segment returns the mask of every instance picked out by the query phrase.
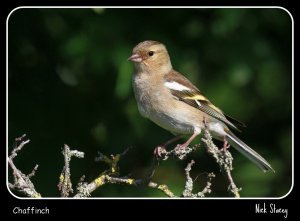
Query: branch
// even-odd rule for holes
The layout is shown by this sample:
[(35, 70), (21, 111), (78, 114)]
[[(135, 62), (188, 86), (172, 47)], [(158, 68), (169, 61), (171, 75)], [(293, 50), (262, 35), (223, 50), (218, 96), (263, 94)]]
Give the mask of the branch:
[(206, 144), (207, 150), (207, 151), (215, 160), (219, 167), (221, 171), (229, 182), (228, 190), (232, 193), (235, 198), (239, 198), (240, 196), (239, 191), (241, 191), (241, 189), (237, 187), (233, 180), (231, 173), (233, 169), (232, 164), (233, 158), (231, 154), (228, 150), (229, 146), (227, 144), (225, 140), (224, 142), (224, 146), (222, 149), (218, 149), (218, 147), (213, 143), (212, 138), (207, 128), (205, 128), (204, 135), (205, 138), (202, 138), (202, 141)]
[(169, 197), (176, 197), (173, 192), (169, 189), (167, 185), (162, 184), (160, 185), (152, 181), (152, 178), (158, 165), (158, 162), (156, 158), (153, 158), (153, 162), (150, 170), (148, 176), (144, 179), (134, 179), (126, 177), (115, 177), (119, 175), (118, 163), (121, 156), (125, 155), (129, 149), (126, 149), (122, 154), (112, 155), (108, 157), (99, 152), (99, 157), (96, 158), (96, 161), (100, 161), (104, 162), (109, 165), (110, 169), (102, 173), (95, 179), (91, 183), (87, 184), (87, 183), (80, 182), (77, 188), (78, 193), (73, 197), (80, 198), (89, 197), (93, 191), (102, 186), (106, 184), (122, 184), (134, 186), (147, 186), (151, 188), (159, 190)]
[(64, 156), (64, 162), (65, 164), (63, 169), (61, 173), (59, 178), (59, 182), (58, 187), (61, 192), (61, 196), (64, 197), (68, 197), (69, 195), (69, 193), (73, 193), (72, 184), (71, 179), (70, 166), (71, 157), (74, 156), (78, 158), (82, 158), (84, 157), (84, 153), (76, 150), (70, 150), (69, 146), (65, 144), (62, 153)]
[(194, 198), (199, 197), (205, 197), (205, 195), (211, 193), (211, 179), (215, 177), (214, 173), (209, 173), (208, 175), (208, 179), (205, 187), (202, 191), (195, 194), (192, 193), (193, 189), (193, 181), (190, 175), (190, 172), (192, 167), (195, 163), (194, 159), (193, 161), (192, 159), (190, 163), (189, 162), (185, 170), (186, 174), (186, 181), (185, 188), (182, 194), (183, 197), (190, 197)]
[[(118, 164), (120, 159), (128, 152), (127, 148), (123, 153), (114, 155), (106, 156), (99, 152), (99, 156), (94, 160), (104, 162), (110, 167), (104, 171), (90, 183), (84, 182), (84, 176), (81, 177), (76, 187), (75, 198), (89, 197), (95, 190), (106, 184), (118, 184), (136, 186), (146, 186), (160, 191), (169, 197), (178, 197), (171, 191), (167, 185), (163, 184), (159, 184), (153, 181), (153, 177), (158, 166), (160, 160), (167, 160), (171, 156), (181, 160), (185, 158), (189, 154), (199, 148), (199, 145), (197, 145), (183, 149), (177, 145), (175, 148), (169, 151), (162, 147), (158, 147), (158, 156), (153, 157), (152, 165), (147, 176), (142, 179), (134, 179), (127, 176), (120, 176)], [(240, 189), (236, 186), (231, 175), (233, 158), (228, 150), (228, 146), (224, 142), (224, 148), (219, 150), (213, 142), (209, 131), (205, 128), (203, 141), (207, 147), (207, 151), (215, 160), (219, 166), (221, 171), (225, 176), (229, 183), (228, 189), (235, 197), (239, 197), (239, 193)], [(24, 140), (25, 134), (19, 138), (16, 139), (16, 143), (13, 150), (8, 158), (8, 162), (13, 171), (14, 180), (14, 184), (9, 183), (9, 188), (16, 189), (21, 192), (30, 197), (42, 197), (35, 189), (33, 184), (30, 179), (35, 173), (37, 171), (38, 165), (36, 165), (31, 173), (27, 175), (27, 176), (17, 169), (12, 160), (17, 156), (17, 154), (30, 140)], [(70, 150), (69, 146), (65, 144), (62, 153), (64, 157), (64, 167), (60, 175), (58, 186), (62, 197), (68, 197), (74, 192), (72, 187), (70, 165), (71, 158), (74, 156), (78, 158), (83, 158), (85, 153), (75, 150)], [(211, 192), (212, 179), (215, 177), (214, 173), (208, 173), (206, 185), (201, 192), (193, 193), (194, 182), (190, 175), (191, 168), (195, 162), (192, 160), (185, 169), (186, 180), (185, 187), (180, 197), (204, 197)]]
[(170, 158), (168, 157), (172, 157), (171, 156), (176, 158), (180, 160), (182, 160), (186, 158), (188, 154), (189, 154), (198, 149), (200, 145), (197, 145), (197, 144), (192, 147), (180, 148), (181, 145), (179, 143), (175, 148), (169, 151), (167, 151), (164, 147), (160, 146), (156, 147), (155, 152), (156, 156), (158, 159), (159, 160), (166, 160)]
[(9, 156), (7, 160), (9, 165), (13, 171), (14, 183), (9, 183), (8, 185), (10, 189), (14, 189), (20, 192), (29, 197), (35, 198), (39, 198), (42, 196), (36, 191), (34, 186), (30, 179), (30, 178), (34, 176), (36, 171), (38, 167), (38, 165), (36, 165), (31, 173), (27, 175), (23, 174), (14, 164), (13, 160), (17, 155), (20, 150), (27, 144), (31, 141), (29, 140), (24, 140), (24, 139), (26, 135), (25, 134), (20, 137), (15, 139), (15, 144), (10, 156)]

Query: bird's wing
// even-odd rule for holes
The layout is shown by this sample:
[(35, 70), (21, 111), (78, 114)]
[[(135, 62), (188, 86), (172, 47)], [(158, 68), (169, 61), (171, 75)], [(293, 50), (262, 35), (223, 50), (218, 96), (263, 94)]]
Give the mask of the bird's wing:
[(172, 72), (166, 75), (164, 84), (177, 99), (193, 107), (198, 109), (215, 118), (223, 122), (234, 129), (239, 130), (236, 126), (240, 126), (244, 127), (245, 125), (237, 120), (224, 114), (219, 108), (214, 105), (201, 93), (199, 89), (194, 86), (188, 79), (173, 70)]

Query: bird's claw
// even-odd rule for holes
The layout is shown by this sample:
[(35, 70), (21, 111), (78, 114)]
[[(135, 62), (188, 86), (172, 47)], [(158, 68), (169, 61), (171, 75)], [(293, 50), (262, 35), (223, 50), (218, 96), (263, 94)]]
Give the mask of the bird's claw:
[(154, 150), (154, 156), (158, 159), (163, 158), (161, 157), (167, 153), (167, 152), (165, 148), (166, 147), (161, 146), (157, 146)]
[(187, 146), (182, 144), (178, 144), (175, 148), (175, 152), (182, 152), (186, 150)]

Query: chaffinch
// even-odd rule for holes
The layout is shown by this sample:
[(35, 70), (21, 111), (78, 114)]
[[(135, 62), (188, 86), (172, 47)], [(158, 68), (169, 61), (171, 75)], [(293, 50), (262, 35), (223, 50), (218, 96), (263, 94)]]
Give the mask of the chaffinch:
[(177, 135), (192, 135), (185, 143), (180, 145), (180, 148), (185, 148), (200, 134), (202, 129), (206, 127), (214, 138), (222, 141), (226, 141), (265, 172), (270, 170), (274, 171), (270, 164), (261, 156), (233, 134), (229, 128), (239, 130), (238, 127), (245, 125), (240, 122), (226, 115), (206, 98), (197, 87), (192, 84), (188, 79), (173, 69), (167, 49), (162, 43), (148, 40), (140, 43), (133, 48), (132, 55), (127, 59), (134, 62), (135, 72), (133, 76), (133, 87), (139, 111), (143, 117), (148, 118), (161, 127)]

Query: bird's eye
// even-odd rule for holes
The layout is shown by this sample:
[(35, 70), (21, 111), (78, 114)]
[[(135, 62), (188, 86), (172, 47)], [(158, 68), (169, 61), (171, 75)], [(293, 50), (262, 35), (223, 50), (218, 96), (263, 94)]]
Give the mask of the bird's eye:
[(149, 56), (153, 56), (154, 55), (154, 51), (149, 51), (148, 54)]

